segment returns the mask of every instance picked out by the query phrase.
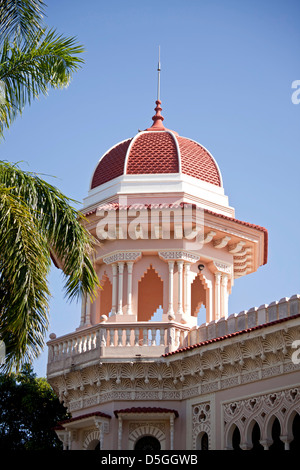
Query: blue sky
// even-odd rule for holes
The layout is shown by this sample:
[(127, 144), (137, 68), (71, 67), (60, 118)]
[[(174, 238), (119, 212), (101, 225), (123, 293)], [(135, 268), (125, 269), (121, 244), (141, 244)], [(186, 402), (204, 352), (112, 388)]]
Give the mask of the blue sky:
[[(26, 109), (9, 130), (0, 146), (1, 158), (12, 162), (23, 161), (22, 168), (41, 173), (67, 195), (81, 202), (87, 193), (92, 173), (98, 160), (107, 149), (118, 142), (135, 135), (137, 131), (151, 125), (156, 100), (158, 47), (161, 46), (161, 98), (165, 126), (195, 140), (209, 149), (219, 164), (230, 205), (235, 207), (237, 218), (266, 227), (269, 233), (269, 262), (257, 272), (236, 281), (229, 301), (229, 313), (233, 313), (299, 293), (299, 235), (300, 231), (299, 214), (300, 106), (292, 103), (292, 82), (300, 79), (299, 53), (300, 37), (300, 1), (212, 0), (158, 1), (112, 0), (108, 2), (93, 0), (50, 0), (46, 10), (47, 24), (67, 36), (77, 36), (79, 42), (85, 46), (85, 64), (75, 76), (67, 90), (53, 91)], [(49, 333), (55, 332), (57, 336), (73, 331), (80, 322), (80, 305), (64, 299), (61, 274), (54, 268), (50, 275), (51, 303)], [(46, 349), (34, 366), (38, 375), (46, 375)]]

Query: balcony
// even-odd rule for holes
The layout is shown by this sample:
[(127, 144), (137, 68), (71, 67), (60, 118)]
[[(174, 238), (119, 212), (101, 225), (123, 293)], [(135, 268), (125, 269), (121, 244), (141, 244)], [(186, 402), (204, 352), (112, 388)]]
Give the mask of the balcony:
[(52, 334), (48, 343), (48, 361), (47, 372), (48, 376), (57, 373), (81, 366), (86, 366), (99, 363), (102, 359), (109, 360), (109, 359), (121, 361), (133, 358), (155, 358), (167, 353), (175, 351), (176, 349), (188, 346), (190, 327), (172, 321), (167, 323), (160, 322), (110, 323), (106, 322), (90, 327), (78, 330), (75, 332), (57, 338)]

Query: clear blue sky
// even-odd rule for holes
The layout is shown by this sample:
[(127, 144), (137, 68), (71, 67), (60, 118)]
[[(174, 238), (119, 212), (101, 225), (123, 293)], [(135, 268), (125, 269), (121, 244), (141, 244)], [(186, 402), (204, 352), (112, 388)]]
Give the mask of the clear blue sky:
[[(1, 158), (10, 161), (24, 161), (23, 168), (56, 177), (46, 177), (66, 194), (80, 202), (87, 194), (91, 175), (98, 160), (107, 149), (119, 141), (134, 136), (138, 130), (150, 126), (156, 99), (158, 46), (161, 46), (161, 97), (165, 126), (198, 141), (209, 149), (219, 164), (230, 205), (235, 206), (237, 218), (266, 227), (269, 232), (269, 262), (256, 273), (237, 280), (230, 298), (229, 313), (234, 313), (300, 292), (299, 257), (299, 206), (300, 106), (292, 103), (292, 82), (300, 79), (299, 51), (300, 41), (300, 4), (298, 0), (234, 0), (168, 0), (160, 1), (112, 0), (108, 2), (96, 0), (50, 0), (47, 10), (47, 24), (67, 36), (75, 35), (85, 47), (85, 64), (66, 91), (53, 91), (26, 109), (6, 134), (4, 143), (0, 145)], [(73, 331), (80, 322), (80, 304), (68, 304), (61, 289), (61, 275), (54, 269), (49, 280), (52, 294), (49, 331), (60, 335)], [(45, 375), (47, 350), (36, 364), (37, 375)]]

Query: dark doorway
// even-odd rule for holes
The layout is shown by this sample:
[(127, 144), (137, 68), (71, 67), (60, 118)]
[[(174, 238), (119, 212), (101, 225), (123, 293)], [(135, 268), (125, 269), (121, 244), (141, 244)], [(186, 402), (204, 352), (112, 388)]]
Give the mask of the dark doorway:
[(134, 450), (137, 451), (144, 452), (148, 452), (159, 451), (161, 448), (159, 440), (152, 436), (143, 436), (136, 442)]

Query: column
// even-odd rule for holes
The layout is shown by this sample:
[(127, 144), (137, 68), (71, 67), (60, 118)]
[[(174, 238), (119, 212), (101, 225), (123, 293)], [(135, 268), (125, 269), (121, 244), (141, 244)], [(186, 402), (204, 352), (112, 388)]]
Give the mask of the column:
[(131, 315), (132, 313), (132, 276), (133, 262), (127, 262), (127, 271), (128, 275), (127, 284), (127, 314)]
[(174, 417), (172, 414), (170, 417), (170, 450), (173, 450), (174, 448)]
[(168, 261), (169, 269), (169, 304), (168, 315), (170, 315), (174, 316), (173, 305), (173, 283), (174, 265), (174, 261)]
[(179, 314), (183, 314), (182, 302), (183, 296), (183, 261), (179, 260), (178, 262), (177, 260), (178, 272), (178, 306), (177, 313)]
[(122, 315), (123, 313), (122, 307), (123, 293), (123, 276), (124, 264), (123, 262), (119, 262), (118, 265), (119, 277), (118, 281), (119, 281), (118, 289), (119, 287), (118, 298), (118, 309), (117, 313), (118, 315)]
[(91, 301), (90, 296), (87, 296), (86, 307), (86, 318), (85, 325), (90, 325), (90, 321), (91, 307)]
[(86, 310), (87, 298), (86, 294), (83, 294), (82, 299), (81, 313), (81, 317), (80, 326), (84, 326), (85, 322)]
[(228, 292), (227, 288), (228, 284), (228, 275), (226, 274), (222, 274), (222, 300), (221, 305), (222, 305), (221, 309), (222, 317), (223, 315), (226, 319), (228, 316)]
[(220, 272), (216, 272), (215, 275), (215, 297), (214, 308), (215, 312), (214, 319), (215, 321), (219, 320), (220, 316), (220, 288), (221, 274)]
[(112, 267), (113, 278), (112, 293), (112, 315), (115, 315), (117, 310), (117, 264), (113, 262)]
[(119, 415), (118, 420), (118, 450), (121, 450), (122, 446), (122, 419)]
[(191, 307), (191, 291), (189, 283), (190, 263), (185, 263), (184, 266), (184, 310), (186, 315), (190, 315), (191, 313), (190, 311)]

